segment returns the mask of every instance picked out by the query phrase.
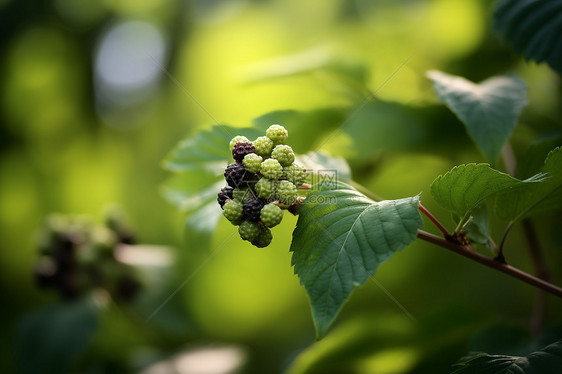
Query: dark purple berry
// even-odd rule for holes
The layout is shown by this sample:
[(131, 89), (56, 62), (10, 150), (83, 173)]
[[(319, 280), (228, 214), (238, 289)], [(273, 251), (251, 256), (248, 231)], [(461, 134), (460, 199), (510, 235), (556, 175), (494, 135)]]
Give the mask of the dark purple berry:
[(123, 276), (117, 280), (117, 282), (114, 296), (118, 301), (129, 302), (133, 300), (141, 289), (141, 284), (134, 278), (130, 276)]
[(229, 186), (224, 186), (218, 194), (217, 202), (218, 202), (222, 209), (227, 199), (232, 199), (233, 197), (233, 187)]
[(253, 222), (256, 222), (260, 220), (260, 212), (264, 205), (264, 203), (261, 199), (257, 198), (253, 198), (249, 200), (244, 204), (244, 214), (246, 219)]
[(251, 153), (255, 153), (255, 148), (253, 144), (244, 142), (245, 143), (236, 143), (232, 151), (233, 157), (237, 162), (242, 162), (242, 161), (246, 155)]
[(233, 188), (242, 187), (245, 183), (251, 179), (252, 173), (246, 171), (246, 170), (242, 164), (234, 163), (229, 165), (228, 165), (224, 172), (224, 176), (228, 185)]

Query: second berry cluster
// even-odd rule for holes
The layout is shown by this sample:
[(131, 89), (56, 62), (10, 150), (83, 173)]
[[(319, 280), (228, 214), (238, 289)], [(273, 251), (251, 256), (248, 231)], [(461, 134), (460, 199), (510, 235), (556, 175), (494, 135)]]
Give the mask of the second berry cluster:
[(222, 209), (225, 217), (233, 224), (239, 226), (239, 233), (242, 239), (250, 241), (254, 245), (260, 248), (268, 246), (273, 237), (270, 229), (280, 223), (283, 217), (283, 210), (296, 203), (298, 198), (297, 188), (305, 182), (306, 174), (304, 167), (295, 162), (295, 155), (291, 147), (285, 144), (289, 133), (282, 125), (272, 125), (266, 130), (266, 134), (252, 141), (243, 136), (236, 136), (230, 142), (230, 149), (235, 162), (226, 167), (224, 174), (227, 184), (218, 194), (218, 202)]

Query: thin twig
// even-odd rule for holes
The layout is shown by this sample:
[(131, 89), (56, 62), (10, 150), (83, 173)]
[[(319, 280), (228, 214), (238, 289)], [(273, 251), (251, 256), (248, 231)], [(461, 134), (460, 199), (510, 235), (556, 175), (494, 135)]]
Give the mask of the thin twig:
[(418, 209), (425, 215), (429, 218), (432, 223), (441, 231), (445, 238), (450, 238), (451, 236), (441, 223), (421, 204), (420, 203)]
[(470, 250), (468, 246), (463, 246), (452, 242), (435, 235), (419, 229), (417, 235), (418, 238), (454, 252), (489, 267), (500, 271), (540, 289), (562, 298), (562, 288), (520, 270), (511, 266), (497, 261), (491, 258)]
[[(535, 230), (530, 219), (524, 219), (522, 222), (525, 236), (531, 257), (535, 268), (536, 276), (546, 281), (550, 281), (550, 277), (547, 265), (542, 253), (541, 247)], [(544, 315), (546, 308), (546, 292), (539, 292), (531, 320), (531, 331), (534, 336), (538, 336), (543, 327), (544, 319)]]

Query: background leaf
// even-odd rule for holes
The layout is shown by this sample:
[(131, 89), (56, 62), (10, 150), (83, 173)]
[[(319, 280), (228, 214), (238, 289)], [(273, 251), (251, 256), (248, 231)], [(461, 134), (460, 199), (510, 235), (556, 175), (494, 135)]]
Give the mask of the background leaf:
[(263, 135), (261, 131), (253, 128), (239, 128), (223, 125), (214, 125), (211, 129), (198, 132), (195, 136), (186, 139), (180, 142), (176, 148), (172, 151), (164, 161), (164, 167), (168, 170), (177, 172), (195, 169), (204, 169), (213, 171), (217, 169), (216, 164), (223, 165), (225, 160), (229, 160), (231, 156), (228, 145), (231, 139), (239, 134), (247, 137), (251, 140)]
[(297, 156), (299, 162), (304, 166), (311, 175), (312, 181), (320, 181), (323, 179), (332, 178), (335, 180), (345, 181), (346, 182), (351, 180), (351, 170), (346, 160), (342, 157), (334, 157), (322, 152), (310, 152), (306, 154)]
[(82, 351), (86, 349), (98, 327), (98, 307), (91, 298), (85, 298), (76, 302), (60, 304), (34, 312), (22, 320), (17, 332), (17, 341), (18, 353), (21, 359), (18, 361), (21, 365), (20, 369), (22, 373), (56, 373), (69, 372), (71, 365)]
[(560, 39), (562, 32), (562, 1), (558, 0), (543, 1), (527, 0), (502, 0), (497, 3), (494, 12), (494, 30), (509, 41), (514, 49), (524, 55), (527, 60), (534, 60), (538, 62), (546, 61), (552, 68), (562, 74), (562, 43)]
[(523, 186), (526, 182), (514, 178), (506, 174), (491, 168), (488, 164), (478, 164), (473, 163), (456, 166), (445, 174), (437, 177), (431, 185), (431, 193), (434, 199), (441, 205), (450, 211), (462, 217), (464, 217), (485, 200), (490, 197), (498, 193), (506, 190)]
[(523, 189), (506, 193), (498, 197), (496, 201), (496, 213), (502, 218), (511, 221), (516, 221), (530, 214), (540, 212), (545, 212), (562, 207), (562, 148), (558, 147), (549, 153), (545, 161), (543, 172), (548, 174), (548, 178), (540, 183), (530, 185)]
[(538, 351), (532, 353), (524, 357), (497, 355), (489, 355), (485, 353), (477, 353), (467, 357), (457, 364), (460, 368), (454, 371), (453, 374), (474, 374), (483, 373), (498, 374), (505, 373), (540, 374), (557, 374), (562, 366), (562, 339)]
[(299, 208), (299, 217), (290, 250), (293, 252), (292, 263), (295, 267), (295, 272), (306, 289), (309, 296), (318, 337), (324, 336), (328, 328), (355, 287), (361, 285), (374, 274), (379, 265), (395, 253), (415, 240), (418, 227), (422, 227), (422, 221), (418, 212), (419, 198), (414, 197), (397, 200), (374, 202), (342, 182), (327, 182), (317, 186)]
[(526, 86), (523, 81), (513, 76), (502, 76), (490, 78), (476, 85), (462, 77), (450, 75), (437, 71), (431, 71), (426, 74), (432, 81), (439, 99), (449, 107), (465, 125), (468, 132), (483, 153), (491, 163), (495, 163), (501, 154), (501, 150), (516, 125), (520, 114), (523, 108), (527, 103)]

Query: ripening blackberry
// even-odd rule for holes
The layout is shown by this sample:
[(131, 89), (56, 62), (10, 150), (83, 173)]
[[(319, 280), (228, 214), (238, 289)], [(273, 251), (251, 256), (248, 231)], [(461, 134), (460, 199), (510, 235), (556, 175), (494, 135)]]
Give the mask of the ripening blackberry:
[(270, 139), (271, 139), (275, 146), (276, 145), (283, 144), (287, 141), (288, 134), (287, 130), (282, 126), (277, 124), (274, 124), (269, 127), (266, 131), (266, 136)]
[(289, 166), (293, 163), (295, 159), (295, 155), (291, 147), (287, 145), (276, 145), (271, 154), (271, 157), (278, 160), (281, 165), (285, 167)]
[(232, 193), (232, 198), (242, 203), (244, 203), (254, 197), (254, 195), (252, 191), (249, 187), (244, 187), (240, 188), (235, 188)]
[(231, 153), (233, 151), (234, 147), (237, 143), (248, 143), (250, 142), (249, 139), (244, 136), (236, 136), (231, 140), (229, 144)]
[(266, 227), (260, 226), (260, 232), (256, 239), (252, 240), (250, 243), (259, 248), (263, 248), (268, 246), (271, 243), (273, 236), (270, 229)]
[(301, 186), (305, 182), (307, 175), (306, 169), (299, 164), (294, 163), (289, 166), (283, 168), (283, 173), (282, 178), (287, 180), (291, 182), (296, 186)]
[(254, 145), (250, 142), (238, 142), (240, 143), (236, 143), (232, 151), (233, 158), (238, 162), (242, 162), (242, 161), (246, 155), (250, 154), (255, 152), (255, 149)]
[(227, 199), (232, 199), (233, 197), (233, 187), (229, 186), (224, 186), (218, 194), (217, 202), (218, 202), (222, 209)]
[(241, 224), (244, 213), (244, 207), (242, 203), (238, 201), (234, 200), (227, 200), (224, 206), (223, 210), (223, 214), (232, 224), (236, 225)]
[(247, 171), (254, 173), (258, 173), (260, 170), (263, 159), (262, 157), (254, 153), (250, 153), (245, 156), (244, 157), (242, 162)]
[(245, 221), (240, 224), (240, 225), (238, 230), (240, 235), (243, 240), (246, 240), (251, 241), (256, 239), (260, 233), (261, 229), (260, 230), (260, 226), (257, 222)]
[(228, 165), (224, 172), (224, 176), (228, 185), (234, 188), (244, 186), (246, 182), (250, 180), (251, 176), (249, 172), (247, 172), (243, 165), (238, 163), (235, 163)]
[(252, 198), (245, 203), (243, 207), (244, 211), (244, 215), (246, 219), (250, 221), (255, 222), (259, 221), (260, 217), (260, 212), (263, 206), (264, 206), (264, 202), (261, 199), (257, 198)]
[(296, 202), (298, 195), (297, 190), (294, 184), (286, 180), (281, 180), (277, 186), (276, 195), (280, 202), (287, 205), (290, 205)]
[(271, 159), (267, 159), (261, 163), (260, 173), (267, 178), (274, 180), (276, 180), (282, 176), (283, 169), (281, 165), (278, 160), (270, 158)]
[(261, 210), (260, 215), (260, 219), (267, 227), (271, 228), (277, 225), (282, 221), (283, 215), (283, 211), (277, 205), (273, 204), (266, 204)]
[(273, 180), (266, 178), (261, 178), (254, 186), (255, 191), (257, 196), (262, 199), (268, 200), (273, 197), (276, 187), (276, 182)]
[(266, 136), (262, 136), (253, 141), (253, 143), (255, 147), (255, 153), (260, 156), (266, 158), (270, 157), (270, 155), (274, 145), (272, 140)]

